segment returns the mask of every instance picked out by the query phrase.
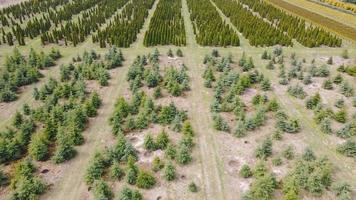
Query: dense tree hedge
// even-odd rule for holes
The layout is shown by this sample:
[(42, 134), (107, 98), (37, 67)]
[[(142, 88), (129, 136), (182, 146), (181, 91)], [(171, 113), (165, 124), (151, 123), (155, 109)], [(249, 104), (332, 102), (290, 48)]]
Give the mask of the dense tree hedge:
[(100, 47), (104, 48), (107, 44), (114, 45), (121, 47), (129, 47), (132, 43), (136, 41), (137, 35), (141, 29), (148, 15), (148, 12), (152, 7), (154, 3), (154, 0), (147, 0), (149, 1), (141, 0), (133, 0), (128, 3), (124, 8), (121, 13), (117, 14), (112, 21), (110, 21), (107, 27), (102, 30), (98, 30), (98, 33), (93, 35), (92, 39), (94, 43), (99, 42)]
[[(240, 3), (246, 5), (255, 12), (257, 12), (261, 17), (265, 18), (275, 26), (282, 32), (286, 32), (290, 38), (294, 38), (303, 45), (307, 47), (318, 47), (322, 45), (333, 47), (337, 47), (341, 46), (342, 40), (329, 32), (319, 27), (312, 25), (310, 26), (306, 24), (305, 20), (298, 17), (293, 16), (278, 8), (262, 0), (241, 0)], [(220, 1), (226, 1), (222, 0)]]
[(145, 34), (144, 43), (145, 46), (166, 45), (174, 45), (181, 46), (186, 44), (186, 40), (185, 29), (183, 18), (181, 14), (182, 0), (161, 0), (158, 4), (155, 12), (150, 22), (149, 29)]
[(239, 39), (237, 35), (228, 24), (225, 23), (221, 18), (215, 7), (207, 0), (187, 0), (188, 6), (190, 13), (190, 19), (191, 19), (196, 37), (197, 43), (203, 46), (239, 46)]
[(100, 27), (103, 24), (119, 9), (123, 7), (129, 0), (119, 0), (121, 1), (113, 0), (104, 0), (100, 3), (94, 8), (84, 12), (78, 19), (74, 21), (74, 20), (70, 21), (48, 33), (46, 32), (41, 36), (41, 40), (43, 44), (48, 43), (46, 42), (53, 43), (57, 43), (62, 40), (66, 45), (70, 42), (75, 46), (79, 43), (83, 42), (89, 34), (96, 32)]
[[(64, 4), (64, 5), (55, 7), (57, 4), (52, 3), (41, 13), (31, 16), (26, 16), (30, 19), (28, 19), (25, 24), (20, 17), (20, 21), (12, 20), (11, 31), (5, 32), (3, 28), (1, 29), (2, 35), (3, 43), (8, 43), (10, 46), (14, 44), (14, 40), (15, 38), (20, 45), (25, 45), (25, 37), (30, 37), (31, 39), (41, 34), (45, 34), (54, 25), (56, 28), (60, 24), (62, 27), (62, 22), (66, 22), (71, 20), (73, 16), (85, 10), (92, 8), (97, 4), (102, 4), (104, 0), (97, 1), (95, 0), (84, 0), (86, 1), (78, 0), (74, 0), (70, 2), (65, 0), (57, 1), (57, 3)], [(45, 0), (40, 2), (46, 2)]]
[(278, 44), (285, 46), (289, 46), (292, 45), (291, 38), (287, 36), (281, 31), (276, 28), (272, 25), (266, 22), (262, 19), (255, 15), (236, 1), (232, 0), (213, 0), (216, 4), (222, 11), (231, 21), (234, 26), (244, 35), (244, 37), (248, 39), (250, 44), (254, 46), (272, 46)]

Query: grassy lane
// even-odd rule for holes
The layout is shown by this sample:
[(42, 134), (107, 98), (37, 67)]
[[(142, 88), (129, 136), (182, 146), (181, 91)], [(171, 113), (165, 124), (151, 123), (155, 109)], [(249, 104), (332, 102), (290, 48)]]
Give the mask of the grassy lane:
[(186, 46), (191, 48), (195, 48), (199, 46), (198, 45), (195, 38), (193, 26), (189, 16), (190, 16), (189, 9), (188, 10), (187, 0), (182, 0), (182, 16), (183, 16), (186, 33)]
[(189, 114), (192, 118), (192, 124), (198, 134), (198, 148), (200, 149), (202, 164), (204, 188), (206, 197), (205, 199), (214, 200), (226, 199), (224, 187), (223, 167), (219, 155), (219, 148), (215, 136), (217, 133), (213, 130), (210, 109), (210, 105), (213, 95), (209, 93), (203, 85), (203, 80), (201, 76), (203, 72), (200, 63), (203, 59), (205, 53), (198, 52), (194, 49), (188, 49), (186, 55), (187, 65), (190, 66), (189, 70), (191, 81), (191, 88), (192, 92), (188, 99), (191, 104), (191, 110), (189, 110)]
[(269, 2), (278, 7), (283, 9), (290, 13), (301, 17), (311, 22), (319, 25), (324, 27), (329, 30), (344, 37), (356, 42), (356, 29), (341, 23), (333, 19), (328, 18), (323, 16), (319, 14), (308, 10), (303, 7), (303, 8), (283, 0), (267, 0), (267, 2)]

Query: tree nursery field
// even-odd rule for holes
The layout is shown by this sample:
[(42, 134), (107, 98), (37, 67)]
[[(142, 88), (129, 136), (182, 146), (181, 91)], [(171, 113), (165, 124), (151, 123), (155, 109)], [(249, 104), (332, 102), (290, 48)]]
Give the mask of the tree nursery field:
[[(147, 200), (302, 200), (351, 200), (356, 198), (356, 66), (355, 15), (335, 8), (331, 13), (340, 13), (333, 19), (324, 13), (334, 7), (327, 7), (321, 12), (301, 7), (293, 9), (288, 1), (260, 0), (38, 0), (4, 1), (0, 2), (0, 199), (9, 200)], [(350, 23), (342, 22), (343, 16), (349, 19)]]

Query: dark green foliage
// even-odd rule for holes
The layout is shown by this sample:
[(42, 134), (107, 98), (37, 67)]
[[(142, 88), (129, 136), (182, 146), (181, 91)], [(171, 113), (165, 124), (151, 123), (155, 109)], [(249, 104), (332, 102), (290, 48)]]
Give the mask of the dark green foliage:
[(213, 117), (213, 125), (215, 129), (220, 131), (229, 132), (230, 130), (230, 128), (226, 121), (218, 114), (215, 114)]
[(344, 49), (341, 56), (345, 59), (348, 59), (349, 58), (348, 51), (346, 48), (345, 51)]
[(42, 182), (43, 181), (34, 175), (34, 174), (36, 170), (35, 166), (32, 164), (30, 160), (24, 160), (16, 165), (15, 168), (15, 172), (14, 176), (11, 181), (11, 187), (13, 191), (10, 199), (19, 200), (34, 199), (38, 199), (40, 194), (44, 193), (46, 189), (46, 185)]
[(266, 69), (273, 70), (275, 68), (273, 62), (271, 61), (266, 65)]
[(101, 180), (95, 180), (93, 184), (93, 188), (95, 200), (110, 200), (112, 196), (112, 193), (110, 188), (105, 181)]
[(118, 180), (122, 179), (125, 174), (123, 169), (120, 166), (118, 162), (114, 162), (111, 167), (110, 170), (110, 174), (111, 178), (116, 179), (114, 180)]
[(261, 83), (261, 88), (264, 92), (265, 91), (271, 90), (271, 84), (269, 80), (270, 79), (265, 78)]
[(176, 54), (178, 57), (183, 57), (183, 53), (181, 49), (177, 49)]
[(245, 165), (242, 166), (239, 172), (239, 175), (244, 178), (248, 178), (252, 176), (253, 175), (251, 170), (249, 166), (245, 164)]
[(291, 133), (296, 133), (300, 131), (300, 128), (299, 121), (295, 119), (291, 119), (282, 111), (278, 111), (276, 114), (277, 121), (276, 125), (276, 129), (277, 128), (284, 132)]
[(331, 126), (331, 122), (329, 118), (324, 118), (320, 123), (320, 127), (322, 132), (326, 134), (331, 134), (333, 132)]
[(305, 98), (307, 94), (304, 92), (303, 87), (297, 84), (298, 85), (290, 86), (289, 86), (287, 91), (290, 95), (300, 99), (304, 99)]
[(272, 159), (272, 163), (274, 166), (278, 166), (282, 165), (282, 159), (279, 157), (274, 158)]
[(264, 50), (263, 55), (262, 53), (261, 59), (266, 60), (270, 59), (269, 58), (269, 56), (267, 50)]
[(61, 163), (74, 157), (76, 153), (75, 148), (74, 150), (74, 145), (72, 140), (68, 134), (64, 133), (63, 129), (61, 129), (58, 131), (56, 143), (56, 150), (52, 158), (52, 160), (56, 163)]
[(305, 76), (303, 80), (303, 84), (308, 85), (312, 83), (312, 76), (310, 75), (306, 75), (308, 76)]
[(328, 79), (324, 81), (322, 86), (324, 89), (331, 90), (333, 89), (332, 81), (329, 79)]
[[(203, 46), (239, 46), (239, 39), (236, 33), (230, 28), (228, 24), (222, 20), (219, 14), (214, 6), (209, 2), (208, 3), (202, 0), (188, 0), (187, 2), (191, 20), (193, 25), (193, 30), (196, 36), (197, 43)], [(207, 20), (210, 23), (206, 23)]]
[(153, 161), (152, 162), (152, 170), (155, 172), (157, 172), (161, 170), (164, 166), (164, 164), (159, 157), (154, 157)]
[[(150, 21), (149, 30), (145, 33), (144, 44), (145, 46), (168, 45), (184, 46), (186, 43), (186, 39), (184, 22), (181, 13), (182, 1), (177, 1), (163, 0), (158, 3), (155, 13)], [(173, 55), (169, 57), (173, 57)]]
[(310, 193), (315, 196), (321, 196), (325, 189), (330, 186), (331, 182), (331, 168), (328, 159), (309, 159), (307, 160), (302, 160), (296, 163), (294, 168), (287, 176), (283, 182), (283, 186), (282, 188), (284, 195), (292, 193), (299, 194), (300, 190), (304, 189)]
[(333, 82), (338, 85), (342, 83), (344, 79), (341, 74), (338, 73), (335, 77), (334, 76)]
[(165, 156), (170, 159), (175, 159), (177, 154), (177, 152), (176, 147), (172, 144), (168, 144), (168, 145), (165, 151)]
[(156, 181), (154, 177), (150, 172), (142, 170), (140, 170), (138, 174), (136, 183), (137, 187), (145, 189), (149, 189), (153, 187), (156, 183)]
[(169, 142), (169, 138), (167, 133), (166, 133), (163, 129), (157, 137), (156, 144), (157, 144), (157, 148), (162, 149), (162, 150), (166, 149), (167, 146)]
[(306, 100), (306, 107), (309, 109), (313, 109), (317, 107), (321, 102), (321, 98), (319, 93), (316, 93), (316, 94), (312, 96)]
[(0, 170), (0, 187), (6, 185), (8, 181), (8, 177), (7, 176), (2, 170), (1, 168)]
[(338, 198), (338, 199), (343, 200), (351, 200), (352, 198), (352, 189), (350, 185), (348, 183), (344, 182), (337, 182), (332, 185), (332, 188)]
[(216, 57), (216, 58), (220, 56), (219, 51), (217, 49), (213, 49), (211, 55), (211, 56)]
[(319, 67), (317, 67), (313, 65), (312, 65), (309, 70), (309, 73), (314, 77), (325, 77), (329, 76), (330, 72), (330, 70), (328, 66), (327, 65), (323, 65)]
[(316, 156), (315, 156), (313, 151), (309, 148), (306, 148), (302, 156), (302, 159), (306, 161), (312, 161), (316, 159)]
[(268, 104), (268, 111), (276, 112), (280, 107), (276, 99), (272, 99)]
[(165, 87), (168, 91), (168, 92), (174, 96), (179, 96), (181, 95), (183, 91), (185, 91), (189, 89), (188, 82), (189, 82), (189, 78), (187, 74), (185, 69), (183, 67), (182, 69), (178, 71), (178, 70), (172, 67), (167, 70), (163, 78), (163, 82)]
[(26, 115), (30, 115), (31, 113), (31, 109), (29, 105), (25, 103), (22, 108), (22, 110), (25, 116)]
[(283, 133), (279, 130), (277, 128), (277, 130), (273, 132), (272, 137), (274, 140), (282, 140), (283, 136)]
[(22, 86), (28, 85), (36, 82), (43, 76), (39, 70), (50, 67), (54, 65), (54, 59), (48, 55), (47, 55), (42, 52), (39, 54), (32, 49), (31, 48), (29, 57), (25, 57), (15, 48), (12, 55), (6, 57), (5, 63), (5, 67), (0, 78), (0, 102), (8, 102), (16, 100), (17, 96), (18, 88)]
[(268, 159), (266, 158), (272, 155), (272, 140), (269, 138), (267, 138), (267, 139), (263, 141), (263, 142), (255, 151), (255, 155), (257, 158), (264, 159)]
[(160, 98), (162, 96), (161, 91), (161, 87), (156, 87), (153, 94), (153, 97), (156, 99)]
[(267, 200), (272, 199), (272, 195), (273, 191), (277, 188), (277, 182), (276, 177), (272, 174), (266, 174), (266, 175), (259, 177), (255, 178), (257, 179), (252, 183), (249, 193), (250, 194), (252, 199), (260, 199)]
[(185, 136), (189, 136), (192, 137), (194, 136), (194, 132), (190, 122), (188, 120), (183, 123), (182, 132)]
[(334, 118), (337, 122), (344, 123), (347, 121), (347, 114), (346, 109), (342, 109), (340, 110), (334, 114)]
[(105, 168), (108, 164), (106, 158), (100, 153), (96, 153), (90, 163), (87, 169), (86, 170), (85, 180), (88, 185), (89, 185), (93, 184), (95, 180), (100, 180)]
[[(117, 10), (124, 6), (128, 2), (123, 0), (117, 1), (108, 0), (100, 4), (94, 1), (88, 1), (82, 2), (86, 5), (76, 5), (88, 10), (83, 15), (79, 15), (77, 20), (73, 20), (69, 21), (63, 25), (57, 27), (47, 32), (45, 30), (41, 36), (41, 40), (42, 44), (51, 43), (55, 43), (64, 42), (66, 46), (70, 43), (76, 46), (80, 43), (85, 41), (86, 37), (95, 32), (98, 31), (100, 26), (106, 22), (106, 19), (110, 18)], [(67, 11), (65, 7), (63, 11), (75, 14), (79, 13), (81, 9), (74, 7), (73, 10), (68, 10)], [(97, 42), (98, 38), (95, 34), (93, 37), (93, 42)], [(71, 18), (71, 15), (66, 14), (67, 17)], [(88, 9), (94, 6), (96, 9)], [(110, 27), (112, 26), (107, 26), (105, 30)], [(58, 24), (61, 20), (57, 21)], [(71, 7), (71, 4), (67, 5)], [(65, 13), (61, 13), (62, 15)]]
[(198, 186), (193, 182), (191, 182), (188, 187), (189, 191), (195, 193), (198, 191)]
[[(242, 4), (236, 2), (232, 0), (224, 1), (226, 0), (214, 0), (214, 2), (221, 10), (231, 21), (231, 22), (237, 29), (240, 32), (248, 39), (250, 44), (254, 46), (272, 46), (278, 44), (286, 46), (292, 45), (291, 38), (283, 34), (283, 31), (275, 28), (270, 24), (255, 16), (251, 12), (244, 8), (243, 8)], [(255, 8), (253, 5), (251, 8)], [(271, 10), (268, 7), (267, 10)]]
[(335, 103), (334, 106), (338, 108), (343, 108), (345, 105), (345, 101), (341, 98), (342, 99), (338, 99)]
[(22, 114), (16, 114), (17, 117), (14, 117), (13, 122), (14, 125), (18, 126), (18, 128), (13, 127), (9, 127), (0, 132), (0, 163), (3, 163), (16, 160), (22, 157), (26, 151), (27, 147), (31, 140), (31, 136), (35, 131), (35, 126), (34, 121), (26, 119)]
[(157, 148), (156, 144), (151, 134), (146, 134), (144, 140), (144, 145), (145, 149), (152, 151), (156, 150)]
[(294, 148), (293, 146), (289, 146), (282, 152), (284, 153), (282, 153), (285, 158), (289, 160), (290, 160), (294, 159), (295, 155), (294, 156), (295, 152), (294, 154)]
[(137, 190), (133, 190), (125, 186), (120, 192), (118, 195), (117, 200), (142, 200), (142, 196), (140, 192)]
[(352, 86), (353, 85), (350, 85), (347, 81), (343, 81), (341, 84), (340, 89), (341, 94), (342, 94), (346, 97), (350, 97), (354, 95), (354, 90)]
[(339, 152), (345, 155), (345, 156), (352, 157), (356, 157), (356, 142), (353, 140), (352, 139), (348, 139), (347, 141), (342, 144), (338, 145), (337, 150)]
[(234, 131), (234, 135), (239, 138), (246, 136), (247, 132), (245, 124), (243, 121), (238, 121), (236, 127)]
[(48, 158), (49, 150), (49, 142), (47, 138), (44, 134), (39, 133), (33, 136), (29, 148), (29, 154), (36, 160), (42, 161)]
[(167, 181), (171, 181), (175, 180), (176, 176), (176, 170), (174, 166), (170, 161), (165, 167), (164, 172), (164, 176)]
[(107, 63), (107, 68), (109, 69), (117, 67), (122, 66), (123, 58), (123, 56), (121, 50), (118, 51), (116, 47), (114, 46), (112, 46), (109, 51), (105, 54), (105, 60)]
[(328, 61), (327, 59), (327, 64), (332, 65), (333, 63), (333, 57), (331, 57), (333, 56), (329, 57)]
[(180, 145), (177, 152), (176, 159), (179, 164), (184, 165), (185, 165), (191, 162), (192, 160), (191, 152), (189, 151), (191, 151), (189, 147), (185, 145)]
[[(134, 162), (136, 161), (134, 159), (131, 155), (128, 159), (128, 164), (126, 165), (128, 165), (126, 173), (127, 177), (126, 175), (127, 182), (128, 184), (135, 185), (137, 181), (137, 178), (139, 171), (138, 167), (136, 166)], [(146, 182), (141, 183), (144, 184), (146, 184)]]

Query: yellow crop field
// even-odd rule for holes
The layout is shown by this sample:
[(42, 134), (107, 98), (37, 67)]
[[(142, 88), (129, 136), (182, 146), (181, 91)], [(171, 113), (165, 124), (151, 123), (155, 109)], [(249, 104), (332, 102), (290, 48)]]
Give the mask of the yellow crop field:
[(355, 5), (348, 3), (343, 2), (338, 0), (321, 0), (319, 1), (324, 2), (331, 5), (344, 9), (352, 11), (352, 12), (356, 13), (356, 5)]

